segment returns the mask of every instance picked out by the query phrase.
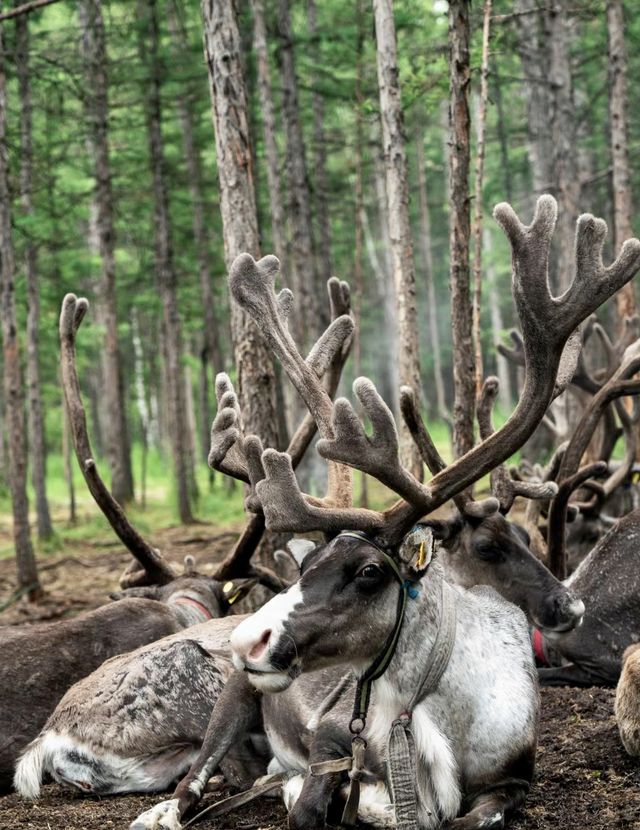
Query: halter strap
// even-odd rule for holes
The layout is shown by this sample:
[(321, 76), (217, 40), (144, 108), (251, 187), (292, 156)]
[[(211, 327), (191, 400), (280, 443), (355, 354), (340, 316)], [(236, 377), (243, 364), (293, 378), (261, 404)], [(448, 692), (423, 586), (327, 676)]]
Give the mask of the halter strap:
[(352, 734), (359, 735), (364, 729), (366, 725), (366, 718), (370, 701), (372, 683), (385, 672), (395, 652), (403, 623), (407, 599), (408, 585), (401, 574), (398, 564), (393, 556), (379, 544), (362, 533), (355, 531), (344, 531), (338, 536), (355, 538), (370, 544), (380, 552), (389, 566), (394, 577), (400, 585), (394, 627), (388, 637), (383, 648), (370, 666), (358, 680), (356, 688), (355, 702), (349, 729)]

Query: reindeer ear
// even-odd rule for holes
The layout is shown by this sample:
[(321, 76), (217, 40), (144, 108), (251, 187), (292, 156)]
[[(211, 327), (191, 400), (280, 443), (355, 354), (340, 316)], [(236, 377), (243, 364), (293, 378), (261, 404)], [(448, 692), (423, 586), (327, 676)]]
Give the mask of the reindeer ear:
[(250, 578), (246, 579), (242, 579), (230, 580), (223, 584), (221, 588), (223, 600), (228, 606), (230, 606), (245, 597), (249, 592), (258, 582), (258, 578)]
[(310, 540), (294, 538), (288, 541), (286, 545), (287, 551), (293, 558), (298, 568), (301, 569), (305, 559), (310, 553), (316, 549), (316, 543)]
[(426, 572), (433, 558), (435, 552), (436, 538), (432, 527), (425, 525), (417, 525), (404, 539), (399, 552), (400, 559), (406, 564), (413, 575), (417, 578), (421, 578)]
[(194, 576), (196, 572), (195, 565), (195, 559), (192, 555), (188, 554), (184, 558), (183, 569), (184, 567), (184, 576)]

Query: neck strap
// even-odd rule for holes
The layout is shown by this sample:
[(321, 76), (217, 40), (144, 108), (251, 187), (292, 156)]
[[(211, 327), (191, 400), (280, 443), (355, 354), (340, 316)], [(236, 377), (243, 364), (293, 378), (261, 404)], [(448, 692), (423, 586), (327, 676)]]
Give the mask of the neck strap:
[(213, 619), (211, 612), (202, 603), (195, 599), (185, 595), (183, 595), (174, 600), (174, 604), (188, 605), (197, 609), (203, 617), (205, 622)]
[(362, 676), (358, 679), (353, 713), (349, 728), (352, 734), (356, 735), (363, 731), (366, 725), (366, 718), (370, 700), (372, 683), (385, 672), (395, 652), (403, 623), (407, 597), (408, 585), (402, 576), (397, 562), (394, 557), (379, 544), (363, 534), (355, 531), (345, 531), (338, 535), (358, 539), (372, 545), (382, 554), (390, 568), (393, 575), (400, 585), (394, 627), (388, 637), (382, 650)]

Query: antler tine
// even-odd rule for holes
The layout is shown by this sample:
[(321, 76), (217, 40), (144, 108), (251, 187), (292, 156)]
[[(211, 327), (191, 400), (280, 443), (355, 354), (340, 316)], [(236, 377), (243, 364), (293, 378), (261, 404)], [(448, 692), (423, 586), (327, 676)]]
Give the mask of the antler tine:
[[(287, 375), (315, 418), (321, 438), (333, 439), (332, 418), (333, 404), (318, 377), (318, 372), (325, 358), (328, 349), (342, 338), (342, 342), (353, 333), (354, 324), (352, 318), (345, 315), (333, 321), (321, 339), (321, 343), (313, 349), (308, 362), (302, 358), (288, 330), (285, 312), (291, 305), (291, 292), (284, 288), (276, 297), (274, 287), (280, 264), (275, 256), (267, 256), (257, 262), (248, 254), (242, 254), (233, 262), (229, 275), (229, 286), (234, 299), (249, 313), (258, 326), (270, 349), (279, 359)], [(342, 465), (330, 464), (328, 474), (328, 487), (327, 502), (343, 505), (350, 505), (352, 496), (351, 471)]]
[[(553, 497), (557, 491), (557, 485), (551, 481), (518, 480), (513, 478), (505, 464), (500, 464), (491, 471), (491, 491), (500, 504), (500, 511), (505, 514), (509, 512), (517, 495), (528, 499), (545, 500)], [(488, 376), (483, 384), (477, 407), (477, 417), (481, 439), (484, 440), (490, 437), (495, 431), (492, 419), (492, 414), (499, 390), (499, 379), (494, 376)]]
[(402, 466), (399, 457), (398, 437), (393, 415), (369, 378), (360, 377), (353, 383), (353, 390), (372, 426), (372, 434), (368, 437), (357, 414), (349, 401), (341, 397), (335, 402), (332, 423), (335, 438), (319, 440), (317, 447), (319, 454), (324, 458), (349, 465), (373, 476), (410, 503), (428, 505), (431, 495), (429, 488), (421, 483)]
[(605, 475), (608, 465), (604, 462), (600, 461), (584, 467), (561, 482), (557, 494), (551, 503), (548, 517), (547, 532), (548, 564), (550, 571), (559, 579), (564, 579), (566, 575), (566, 560), (565, 531), (567, 507), (571, 494), (589, 479)]
[(127, 571), (121, 580), (121, 587), (152, 583), (165, 584), (178, 576), (155, 548), (151, 547), (135, 529), (100, 477), (94, 461), (87, 429), (86, 417), (81, 395), (76, 365), (76, 334), (89, 306), (88, 301), (69, 293), (63, 298), (59, 324), (61, 351), (61, 368), (62, 380), (74, 448), (79, 465), (90, 492), (117, 535), (141, 566), (143, 571)]
[(617, 487), (624, 482), (633, 466), (636, 458), (637, 442), (637, 425), (639, 408), (637, 398), (634, 398), (633, 409), (633, 414), (629, 413), (619, 399), (614, 402), (615, 408), (621, 423), (625, 446), (625, 454), (619, 466), (606, 480), (603, 485), (604, 497), (611, 495)]
[(558, 478), (561, 482), (577, 471), (581, 459), (589, 444), (597, 426), (599, 420), (607, 406), (614, 400), (622, 396), (640, 394), (640, 379), (632, 379), (634, 375), (640, 370), (640, 338), (625, 350), (621, 364), (617, 370), (592, 399), (584, 413), (568, 445), (559, 470)]
[(231, 477), (249, 484), (249, 475), (247, 467), (247, 462), (242, 445), (241, 415), (238, 400), (232, 382), (226, 373), (219, 373), (216, 377), (215, 387), (218, 409), (211, 428), (210, 450), (208, 456), (208, 462), (209, 466)]
[(524, 344), (522, 337), (516, 329), (511, 329), (509, 335), (514, 345), (510, 348), (501, 343), (496, 344), (496, 348), (501, 355), (517, 366), (524, 367), (525, 363)]

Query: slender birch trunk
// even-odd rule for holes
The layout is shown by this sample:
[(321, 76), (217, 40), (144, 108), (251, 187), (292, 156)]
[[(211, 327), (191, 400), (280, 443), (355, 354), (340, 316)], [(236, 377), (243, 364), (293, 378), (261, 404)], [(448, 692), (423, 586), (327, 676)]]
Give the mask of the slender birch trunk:
[(85, 110), (89, 128), (88, 145), (91, 156), (95, 181), (95, 191), (97, 246), (101, 261), (99, 317), (105, 328), (105, 338), (102, 353), (104, 418), (103, 423), (107, 454), (111, 475), (111, 489), (115, 499), (124, 505), (135, 498), (121, 361), (119, 353), (116, 284), (114, 210), (109, 150), (108, 117), (108, 90), (106, 40), (100, 0), (81, 0), (78, 8), (82, 35), (82, 48), (86, 87)]
[(154, 202), (155, 267), (163, 306), (163, 317), (166, 357), (166, 385), (170, 432), (176, 482), (178, 507), (181, 523), (193, 522), (190, 493), (190, 471), (182, 361), (181, 327), (177, 296), (177, 279), (173, 260), (172, 235), (166, 176), (166, 166), (161, 126), (162, 122), (161, 97), (161, 72), (159, 56), (159, 33), (156, 0), (147, 0), (139, 5), (140, 13), (147, 16), (148, 26), (146, 36), (140, 40), (140, 54), (149, 72), (149, 85), (147, 93), (146, 111), (151, 169), (153, 180)]
[[(385, 161), (389, 221), (398, 325), (398, 363), (400, 384), (411, 387), (419, 401), (421, 397), (421, 385), (417, 323), (415, 270), (408, 207), (409, 199), (397, 55), (396, 34), (391, 0), (374, 0), (373, 4), (375, 20), (378, 76), (384, 157)], [(403, 463), (418, 475), (422, 475), (422, 462), (409, 432), (403, 424), (400, 431), (400, 446)]]
[[(54, 535), (46, 492), (46, 442), (41, 392), (39, 349), (40, 295), (36, 242), (29, 235), (25, 248), (25, 265), (27, 288), (27, 362), (26, 366), (29, 439), (32, 484), (35, 492), (38, 537), (43, 541)], [(33, 180), (32, 112), (29, 58), (29, 38), (28, 17), (19, 15), (16, 19), (16, 60), (21, 108), (20, 119), (20, 144), (21, 158), (20, 181), (20, 198), (23, 214), (30, 219), (35, 215), (32, 197)]]
[(449, 155), (450, 219), (450, 269), (454, 391), (453, 432), (453, 443), (455, 458), (469, 451), (474, 445), (475, 391), (476, 375), (473, 339), (469, 252), (471, 231), (470, 224), (469, 176), (470, 158), (470, 120), (468, 100), (470, 72), (469, 42), (470, 38), (469, 0), (451, 0), (449, 7), (450, 86), (450, 114), (451, 146)]
[(25, 423), (24, 394), (15, 298), (15, 266), (11, 219), (11, 198), (9, 184), (8, 150), (6, 141), (7, 101), (3, 31), (0, 23), (0, 272), (1, 316), (3, 343), (3, 369), (6, 425), (9, 447), (9, 480), (12, 500), (13, 534), (19, 588), (24, 591), (30, 601), (37, 601), (42, 595), (29, 525), (29, 509), (26, 486), (27, 466), (27, 450), (25, 438)]

